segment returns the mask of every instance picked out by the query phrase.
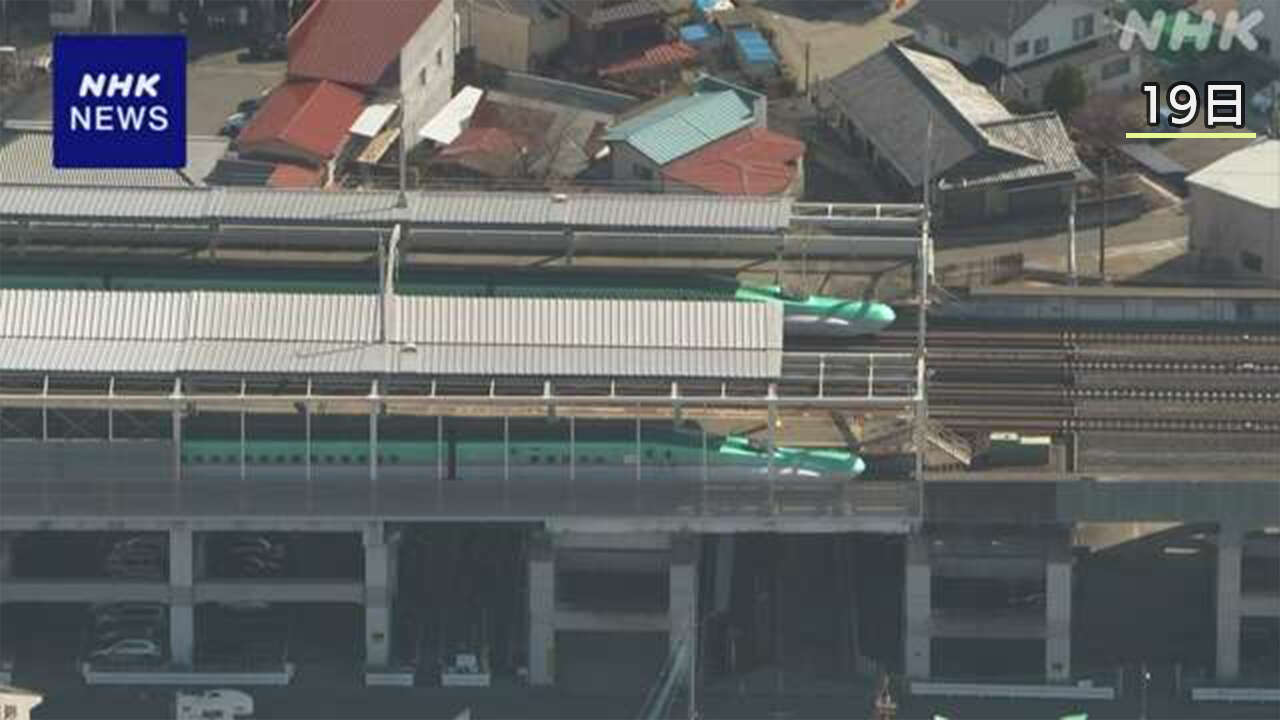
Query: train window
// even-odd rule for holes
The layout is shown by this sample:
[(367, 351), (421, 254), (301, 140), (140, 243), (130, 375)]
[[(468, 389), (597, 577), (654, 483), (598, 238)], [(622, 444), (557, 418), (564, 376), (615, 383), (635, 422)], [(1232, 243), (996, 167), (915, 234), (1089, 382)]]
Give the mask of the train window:
[(351, 461), (350, 456), (342, 455), (344, 456), (340, 456), (340, 462), (343, 464), (350, 464)]
[(666, 460), (670, 461), (673, 459), (673, 455), (672, 451), (670, 449), (666, 450), (664, 454)]
[(205, 459), (203, 455), (195, 455), (193, 461), (195, 463), (200, 464), (204, 463)]
[(650, 449), (646, 449), (644, 453), (645, 457), (651, 459), (654, 457), (654, 451), (651, 447)]
[(578, 462), (585, 464), (590, 462), (590, 458), (586, 455), (582, 455), (581, 457), (580, 455)]
[(301, 464), (303, 461), (302, 456), (298, 455), (293, 455), (290, 461), (294, 464)]
[(368, 461), (366, 460), (368, 459), (366, 455), (360, 455), (356, 457), (356, 461), (361, 464), (363, 464)]
[(285, 464), (286, 461), (285, 456), (281, 455), (277, 455), (276, 458), (276, 463), (279, 464)]
[(570, 462), (571, 458), (571, 456), (567, 454), (561, 456), (561, 462), (566, 464)]
[(265, 455), (260, 455), (257, 459), (260, 464), (269, 464), (270, 460), (269, 456)]
[(547, 455), (544, 461), (548, 464), (554, 464), (556, 461), (556, 457), (553, 455)]
[(396, 454), (392, 454), (390, 457), (391, 464), (399, 464), (401, 458)]
[(535, 454), (530, 456), (530, 464), (537, 464), (539, 461), (539, 456)]
[(333, 455), (327, 455), (325, 456), (324, 457), (324, 463), (329, 464), (333, 464), (335, 460)]
[(380, 454), (377, 457), (377, 463), (382, 465), (385, 461), (384, 455)]
[(602, 456), (596, 456), (596, 463), (600, 464), (604, 464), (606, 459)]
[(312, 464), (316, 464), (320, 462), (320, 457), (314, 454), (310, 456), (310, 461)]

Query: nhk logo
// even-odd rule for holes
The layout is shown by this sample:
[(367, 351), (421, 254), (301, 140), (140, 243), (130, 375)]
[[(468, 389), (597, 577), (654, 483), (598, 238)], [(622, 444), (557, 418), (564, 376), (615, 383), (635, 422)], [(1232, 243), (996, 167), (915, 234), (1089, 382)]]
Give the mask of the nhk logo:
[[(169, 128), (168, 110), (164, 105), (134, 106), (83, 103), (71, 107), (71, 127), (73, 131), (84, 130), (109, 131), (115, 129), (126, 131), (140, 131), (144, 129), (156, 132), (163, 132)], [(156, 86), (162, 77), (157, 73), (142, 75), (125, 75), (99, 73), (82, 75), (78, 96), (82, 99), (107, 97), (159, 98)]]
[[(1167, 23), (1172, 19), (1172, 26), (1168, 32), (1167, 50), (1178, 52), (1188, 40), (1197, 50), (1202, 52), (1210, 48), (1218, 14), (1213, 10), (1206, 10), (1199, 15), (1186, 10), (1179, 10), (1171, 15), (1162, 10), (1156, 10), (1148, 20), (1138, 11), (1131, 8), (1120, 30), (1118, 42), (1121, 49), (1128, 51), (1132, 49), (1135, 38), (1141, 38), (1146, 49), (1151, 52), (1157, 52)], [(1229, 10), (1224, 16), (1218, 40), (1218, 49), (1228, 52), (1237, 41), (1248, 51), (1257, 51), (1260, 43), (1252, 33), (1264, 20), (1265, 16), (1261, 10), (1255, 10), (1242, 17), (1237, 10)]]
[(81, 35), (54, 38), (54, 165), (60, 168), (90, 167), (107, 168), (182, 167), (186, 161), (185, 112), (185, 78), (186, 38), (178, 35), (113, 36)]

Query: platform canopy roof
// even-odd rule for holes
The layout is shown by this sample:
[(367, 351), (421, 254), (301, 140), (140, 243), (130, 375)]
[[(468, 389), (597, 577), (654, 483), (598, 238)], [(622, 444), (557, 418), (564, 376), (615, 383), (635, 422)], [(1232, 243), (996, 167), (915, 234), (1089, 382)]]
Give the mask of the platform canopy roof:
[(56, 290), (0, 290), (0, 372), (127, 374), (342, 375), (607, 377), (760, 379), (779, 376), (782, 362), (782, 312), (778, 305), (759, 303), (432, 297), (337, 295), (218, 292), (143, 292)]
[(539, 192), (411, 191), (405, 208), (397, 207), (397, 192), (336, 192), (325, 190), (280, 190), (253, 188), (144, 188), (132, 187), (9, 185), (0, 184), (0, 221), (144, 224), (161, 223), (213, 225), (285, 225), (387, 227), (396, 223), (425, 226), (553, 227), (557, 229), (618, 229), (663, 228), (694, 232), (734, 230), (771, 233), (786, 229), (791, 221), (793, 202), (787, 198), (611, 193), (558, 194)]

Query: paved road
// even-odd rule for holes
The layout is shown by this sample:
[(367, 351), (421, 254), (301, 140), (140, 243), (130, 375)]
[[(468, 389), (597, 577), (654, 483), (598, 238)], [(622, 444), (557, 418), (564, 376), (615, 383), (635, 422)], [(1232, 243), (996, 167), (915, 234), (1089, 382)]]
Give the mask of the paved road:
[(798, 89), (805, 91), (805, 47), (809, 46), (809, 76), (815, 83), (819, 79), (832, 77), (874, 54), (891, 42), (911, 34), (911, 30), (895, 22), (916, 0), (908, 0), (901, 9), (888, 13), (880, 13), (873, 3), (819, 1), (799, 2), (792, 0), (760, 0), (756, 4), (761, 22), (774, 31), (774, 43), (783, 61), (795, 73)]

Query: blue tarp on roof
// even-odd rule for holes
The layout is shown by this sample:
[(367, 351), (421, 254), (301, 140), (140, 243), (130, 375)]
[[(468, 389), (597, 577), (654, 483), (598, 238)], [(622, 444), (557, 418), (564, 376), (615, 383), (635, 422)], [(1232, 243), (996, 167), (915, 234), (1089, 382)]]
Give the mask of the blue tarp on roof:
[(740, 48), (745, 61), (749, 64), (769, 64), (776, 65), (778, 60), (773, 50), (759, 31), (753, 28), (733, 29), (734, 42)]
[(711, 40), (719, 32), (715, 27), (707, 23), (691, 23), (681, 27), (679, 32), (681, 40), (691, 45), (696, 46)]

